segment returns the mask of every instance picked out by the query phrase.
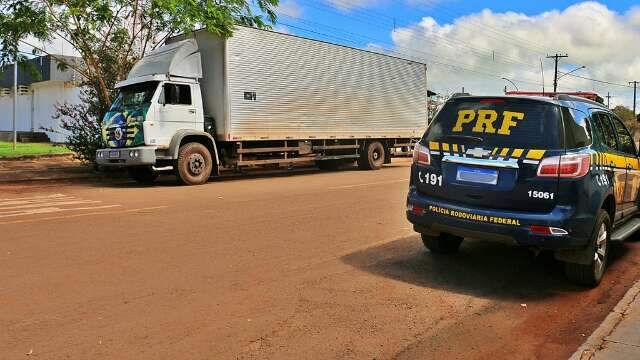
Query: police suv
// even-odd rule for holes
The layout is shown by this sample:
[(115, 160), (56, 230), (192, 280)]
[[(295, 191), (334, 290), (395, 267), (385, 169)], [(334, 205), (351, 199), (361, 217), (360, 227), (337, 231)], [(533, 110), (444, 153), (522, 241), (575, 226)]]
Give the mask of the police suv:
[(620, 119), (600, 103), (577, 97), (558, 95), (554, 98), (532, 97), (460, 97), (449, 100), (443, 107), (415, 149), (407, 205), (407, 218), (421, 235), (425, 246), (434, 253), (451, 253), (457, 251), (464, 238), (503, 240), (539, 250), (553, 250), (556, 258), (564, 262), (567, 277), (575, 282), (595, 287), (601, 280), (606, 266), (611, 241), (624, 241), (640, 227), (638, 212), (638, 194), (640, 182), (640, 162), (633, 138)]

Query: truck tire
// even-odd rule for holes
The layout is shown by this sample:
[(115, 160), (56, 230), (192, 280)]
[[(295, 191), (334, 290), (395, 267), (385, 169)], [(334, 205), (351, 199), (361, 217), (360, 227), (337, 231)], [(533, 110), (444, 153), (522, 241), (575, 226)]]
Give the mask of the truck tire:
[(611, 231), (611, 221), (608, 213), (601, 209), (596, 220), (596, 225), (594, 229), (590, 243), (592, 257), (590, 264), (565, 263), (565, 272), (568, 279), (573, 282), (582, 285), (593, 287), (597, 286), (600, 282), (604, 274), (607, 264), (609, 250)]
[(385, 158), (386, 152), (384, 147), (381, 142), (377, 141), (373, 141), (365, 144), (364, 151), (362, 151), (358, 160), (358, 165), (360, 169), (365, 170), (376, 170), (380, 169), (385, 162)]
[(160, 174), (151, 167), (133, 167), (127, 169), (128, 177), (138, 183), (147, 185), (154, 183)]
[(180, 148), (176, 162), (175, 168), (175, 172), (178, 182), (183, 185), (201, 185), (207, 182), (212, 172), (213, 167), (211, 154), (205, 146), (199, 143), (191, 143), (183, 144)]
[(434, 253), (441, 254), (451, 254), (457, 252), (460, 246), (464, 239), (463, 238), (448, 234), (441, 234), (438, 236), (433, 236), (421, 234), (422, 240), (425, 247), (429, 250)]

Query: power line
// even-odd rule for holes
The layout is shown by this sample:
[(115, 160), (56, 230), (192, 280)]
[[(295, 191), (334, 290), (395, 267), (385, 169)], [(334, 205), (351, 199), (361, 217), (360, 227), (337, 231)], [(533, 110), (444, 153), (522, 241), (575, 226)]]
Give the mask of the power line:
[(628, 88), (632, 88), (632, 86), (616, 83), (603, 80), (596, 79), (578, 75), (561, 72), (559, 72), (559, 74), (581, 79), (599, 83), (610, 85), (623, 87)]
[[(510, 43), (520, 48), (528, 50), (533, 53), (540, 55), (547, 51), (547, 47), (523, 38), (515, 36), (510, 33), (496, 29), (495, 28), (470, 18), (467, 18), (468, 23), (458, 23), (459, 26), (471, 29), (473, 25), (479, 28), (483, 28), (490, 32), (502, 37), (504, 39), (511, 40)], [(447, 11), (445, 6), (439, 3), (438, 10), (443, 13), (447, 13), (453, 17), (459, 17), (459, 15), (453, 11)], [(367, 12), (376, 14), (380, 18), (391, 18), (387, 15), (370, 9), (361, 9), (360, 12)], [(350, 3), (344, 0), (333, 0), (334, 3), (338, 3), (346, 6), (347, 8)], [(522, 45), (527, 43), (539, 49), (538, 50)], [(494, 39), (499, 40), (494, 37)]]
[[(347, 41), (359, 47), (363, 44), (353, 39), (356, 38), (366, 39), (366, 42), (375, 42), (375, 45), (383, 49), (388, 52), (399, 52), (396, 50), (391, 50), (391, 48), (379, 44), (385, 44), (385, 40), (380, 39), (365, 35), (353, 33), (342, 29), (309, 20), (293, 18), (288, 16), (283, 16), (297, 22), (306, 24), (315, 27), (321, 27), (329, 30), (332, 34), (323, 33), (304, 28), (299, 27), (302, 31), (306, 31), (331, 38), (346, 39), (335, 36), (334, 33), (337, 32), (348, 35), (349, 39)], [(440, 58), (447, 63), (439, 62), (440, 65), (448, 66), (452, 63), (462, 64), (459, 60), (446, 57), (427, 52), (421, 49), (418, 49), (414, 47), (400, 46), (393, 44), (389, 46), (395, 46), (396, 49), (405, 49), (409, 51), (424, 54), (420, 61), (425, 61), (424, 59)], [(501, 78), (505, 74), (493, 74), (494, 69), (480, 69), (492, 73), (492, 77)], [(519, 82), (532, 84), (536, 86), (540, 86), (540, 83), (515, 79)], [(289, 23), (281, 22), (281, 24), (295, 28), (295, 26)], [(526, 70), (529, 72), (538, 76), (538, 72), (536, 71)], [(466, 69), (466, 71), (473, 71), (478, 72), (477, 70)], [(481, 68), (479, 66), (475, 65), (477, 68)], [(406, 56), (409, 54), (401, 54)], [(435, 62), (434, 60), (430, 60), (431, 62)], [(467, 64), (462, 65), (467, 67)]]
[[(425, 36), (414, 29), (407, 28), (403, 28), (403, 31), (407, 31), (412, 33), (412, 35), (435, 44), (437, 42), (431, 37), (437, 37), (442, 41), (448, 43), (458, 43), (476, 52), (485, 54), (488, 56), (495, 57), (495, 55), (501, 55), (497, 58), (501, 58), (507, 60), (512, 63), (518, 63), (528, 67), (537, 67), (537, 64), (529, 63), (503, 55), (502, 52), (496, 52), (495, 49), (490, 49), (471, 46), (468, 42), (453, 38), (447, 38), (440, 34), (432, 33), (430, 37)], [(337, 11), (329, 5), (323, 5), (319, 6), (314, 3), (307, 3), (305, 6), (332, 13), (343, 17), (361, 21), (382, 29), (380, 21), (363, 21), (357, 17), (364, 13), (374, 11), (372, 10), (361, 9), (357, 13), (349, 13), (349, 16), (343, 12)], [(390, 23), (397, 18), (381, 15), (380, 18), (390, 19)], [(497, 41), (503, 41), (501, 40), (494, 37)], [(451, 46), (453, 45), (445, 44)]]
[[(473, 69), (458, 65), (454, 65), (448, 62), (444, 62), (432, 60), (427, 60), (431, 63), (452, 68), (458, 70), (467, 71), (499, 79), (503, 76), (496, 74)], [(344, 41), (357, 45), (361, 45), (358, 42), (338, 36), (324, 33), (287, 23), (281, 22), (285, 26), (302, 31), (330, 38), (338, 39)], [(383, 50), (389, 53), (397, 54), (402, 57), (406, 57), (416, 59), (420, 62), (425, 60), (393, 49), (386, 48), (382, 46), (378, 46)], [(442, 58), (446, 61), (452, 61), (451, 59), (447, 59), (440, 56), (426, 53), (417, 49), (405, 48), (414, 51), (424, 53), (428, 56), (433, 57)], [(534, 82), (518, 79), (513, 79), (515, 82), (532, 84), (538, 86), (542, 84)]]

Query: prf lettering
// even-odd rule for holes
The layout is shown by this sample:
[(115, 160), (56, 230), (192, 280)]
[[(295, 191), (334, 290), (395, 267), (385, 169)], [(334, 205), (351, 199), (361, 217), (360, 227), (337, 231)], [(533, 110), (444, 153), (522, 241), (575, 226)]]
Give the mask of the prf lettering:
[(503, 135), (510, 135), (512, 127), (517, 126), (518, 122), (516, 120), (522, 121), (526, 117), (524, 113), (505, 111), (502, 114), (502, 118), (498, 128), (496, 122), (500, 115), (494, 110), (460, 110), (458, 113), (458, 117), (452, 132), (462, 132), (465, 125), (476, 122), (471, 130), (476, 133), (487, 133)]

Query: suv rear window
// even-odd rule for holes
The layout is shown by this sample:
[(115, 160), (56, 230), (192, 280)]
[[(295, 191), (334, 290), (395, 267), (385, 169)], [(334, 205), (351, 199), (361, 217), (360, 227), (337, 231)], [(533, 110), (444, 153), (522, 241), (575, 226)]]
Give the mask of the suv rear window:
[(501, 147), (531, 149), (557, 149), (562, 148), (561, 134), (562, 128), (560, 106), (535, 100), (522, 99), (488, 98), (461, 98), (448, 101), (434, 120), (425, 135), (425, 141), (452, 142), (465, 143), (487, 147)]

